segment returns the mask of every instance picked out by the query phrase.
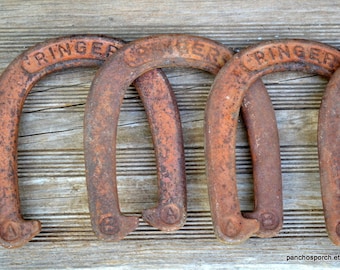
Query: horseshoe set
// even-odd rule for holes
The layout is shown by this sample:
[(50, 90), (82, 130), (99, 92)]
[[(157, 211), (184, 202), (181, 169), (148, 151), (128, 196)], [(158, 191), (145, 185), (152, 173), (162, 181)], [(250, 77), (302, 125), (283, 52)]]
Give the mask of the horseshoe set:
[[(128, 43), (109, 37), (90, 35), (82, 35), (53, 39), (37, 45), (18, 56), (6, 69), (0, 77), (0, 166), (0, 244), (7, 248), (21, 247), (41, 231), (40, 221), (23, 219), (20, 210), (17, 169), (17, 146), (20, 115), (26, 98), (33, 86), (47, 74), (73, 67), (101, 66), (93, 80), (86, 104), (84, 128), (84, 144), (87, 187), (92, 226), (98, 238), (104, 240), (119, 241), (138, 227), (138, 217), (125, 215), (120, 211), (116, 177), (116, 140), (119, 114), (124, 95), (129, 85), (134, 84), (143, 102), (151, 130), (156, 157), (158, 182), (158, 204), (155, 208), (143, 210), (142, 217), (149, 225), (164, 231), (178, 230), (184, 225), (186, 217), (186, 182), (184, 150), (180, 118), (174, 94), (165, 75), (159, 68), (166, 67), (185, 67), (196, 68), (216, 75), (206, 104), (204, 130), (207, 180), (212, 219), (216, 237), (225, 243), (238, 244), (255, 235), (262, 237), (273, 237), (280, 231), (283, 221), (282, 185), (279, 137), (273, 106), (261, 78), (268, 73), (287, 71), (302, 71), (322, 76), (330, 79), (324, 94), (319, 114), (318, 141), (321, 190), (326, 225), (329, 237), (334, 244), (340, 245), (340, 157), (337, 150), (340, 146), (340, 71), (340, 50), (318, 42), (303, 40), (279, 40), (259, 43), (236, 54), (224, 45), (206, 38), (180, 34), (150, 36)], [(236, 130), (240, 109), (247, 129), (253, 167), (255, 202), (254, 211), (241, 213), (237, 194), (235, 160)]]

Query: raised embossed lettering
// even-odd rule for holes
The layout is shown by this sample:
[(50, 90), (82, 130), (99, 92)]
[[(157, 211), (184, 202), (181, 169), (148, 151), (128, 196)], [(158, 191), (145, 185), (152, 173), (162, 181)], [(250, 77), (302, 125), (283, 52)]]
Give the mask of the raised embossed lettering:
[(222, 66), (225, 64), (227, 56), (223, 55), (218, 49), (208, 43), (201, 42), (196, 40), (190, 40), (182, 39), (178, 40), (174, 39), (168, 39), (158, 43), (151, 43), (137, 44), (133, 45), (126, 50), (124, 54), (124, 60), (126, 64), (132, 67), (139, 66), (151, 61), (157, 61), (156, 57), (171, 58), (178, 58), (176, 57), (188, 58), (215, 63), (220, 66)]
[(150, 52), (149, 48), (145, 47), (139, 47), (135, 48), (135, 50), (136, 55), (134, 57), (134, 63), (135, 65), (139, 65), (143, 63), (150, 61), (148, 60), (150, 56)]
[(268, 49), (271, 56), (273, 60), (275, 59), (275, 55), (272, 49), (273, 48), (270, 48)]
[(278, 46), (277, 48), (279, 55), (280, 59), (284, 59), (284, 55), (286, 58), (290, 58), (290, 53), (289, 48), (286, 44), (283, 49), (281, 46)]
[(99, 224), (101, 232), (107, 234), (111, 234), (113, 235), (119, 232), (120, 228), (120, 225), (119, 218), (111, 216), (107, 216), (102, 218)]
[[(338, 67), (339, 63), (339, 61), (336, 61), (336, 58), (333, 54), (326, 52), (323, 60), (323, 63), (328, 65), (329, 67), (333, 69)], [(335, 63), (336, 62), (336, 65)]]
[(45, 65), (43, 64), (48, 63), (48, 61), (45, 57), (45, 54), (41, 52), (37, 52), (39, 53), (34, 54), (34, 58), (35, 58), (39, 66), (40, 65)]
[(1, 236), (4, 240), (9, 241), (13, 241), (17, 239), (20, 235), (20, 227), (17, 223), (10, 221), (9, 221), (4, 224), (3, 225), (0, 232), (1, 232)]
[(209, 62), (214, 62), (218, 63), (219, 61), (220, 52), (215, 48), (213, 47), (209, 47), (208, 50), (207, 54), (207, 58)]
[(270, 212), (266, 212), (261, 214), (259, 220), (260, 220), (262, 225), (265, 229), (272, 230), (276, 228), (279, 224), (280, 223), (278, 217), (274, 214)]
[(295, 56), (296, 56), (301, 59), (304, 59), (305, 57), (305, 51), (303, 47), (298, 45), (299, 46), (294, 46), (293, 52)]
[(205, 45), (204, 44), (197, 41), (193, 43), (192, 50), (193, 54), (200, 56), (200, 57), (204, 57), (204, 49)]
[(71, 49), (69, 43), (64, 44), (66, 45), (58, 44), (58, 50), (60, 54), (60, 58), (64, 57), (65, 52), (67, 55), (71, 55)]
[(56, 59), (53, 49), (50, 47), (48, 49), (53, 59)]
[(108, 45), (105, 53), (105, 57), (107, 57), (115, 53), (116, 51), (117, 53), (118, 48), (113, 45)]
[(189, 43), (186, 41), (182, 40), (178, 40), (178, 41), (176, 45), (177, 50), (182, 54), (188, 53), (189, 51), (189, 46), (188, 48)]
[(320, 51), (322, 50), (315, 48), (311, 48), (310, 51), (310, 59), (313, 60), (314, 60), (320, 64), (321, 63), (320, 56)]
[(58, 62), (68, 60), (76, 59), (80, 58), (97, 59), (104, 59), (108, 56), (117, 51), (117, 48), (111, 43), (105, 40), (101, 42), (92, 40), (81, 39), (71, 40), (61, 41), (52, 45), (40, 48), (40, 50), (29, 53), (23, 58), (22, 67), (28, 72), (32, 73), (37, 72), (49, 65), (52, 65)]
[(259, 65), (260, 65), (264, 62), (265, 54), (263, 52), (259, 51), (258, 51), (253, 54), (253, 55)]
[(228, 219), (225, 226), (227, 226), (223, 229), (225, 230), (225, 234), (229, 237), (233, 237), (235, 236), (239, 233), (240, 229), (240, 225), (235, 222), (231, 219)]
[(166, 223), (169, 224), (175, 224), (180, 218), (180, 212), (179, 208), (175, 205), (174, 204), (170, 204), (170, 205), (165, 206), (161, 211), (160, 215), (162, 220)]
[(80, 54), (82, 55), (86, 54), (86, 43), (82, 41), (78, 41), (80, 42), (76, 42), (75, 47), (75, 51)]
[(104, 43), (98, 42), (93, 42), (91, 48), (91, 50), (92, 54), (101, 56), (102, 55), (101, 52), (103, 44)]
[(301, 45), (295, 45), (269, 45), (265, 46), (259, 51), (249, 52), (246, 57), (242, 57), (242, 61), (243, 66), (249, 70), (257, 70), (261, 69), (265, 66), (269, 66), (279, 64), (284, 62), (291, 61), (291, 62), (305, 60), (311, 63), (319, 64), (328, 65), (330, 69), (334, 69), (340, 64), (338, 59), (334, 55), (330, 53), (326, 50), (322, 50), (316, 47), (307, 46)]

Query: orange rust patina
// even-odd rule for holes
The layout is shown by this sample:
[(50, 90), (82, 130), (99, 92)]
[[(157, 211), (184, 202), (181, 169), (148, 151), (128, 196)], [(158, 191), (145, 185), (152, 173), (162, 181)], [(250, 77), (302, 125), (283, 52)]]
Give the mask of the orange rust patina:
[[(102, 194), (107, 190), (116, 190), (115, 178), (116, 142), (117, 125), (121, 103), (127, 87), (138, 77), (149, 70), (159, 67), (192, 67), (216, 74), (225, 63), (231, 58), (233, 53), (223, 45), (208, 39), (186, 35), (158, 35), (135, 41), (126, 46), (111, 58), (107, 60), (98, 72), (92, 84), (87, 103), (85, 118), (85, 149), (88, 183), (100, 183), (98, 193)], [(255, 205), (255, 211), (251, 213), (244, 213), (248, 218), (250, 234), (255, 233), (263, 237), (269, 237), (274, 235), (280, 230), (282, 223), (281, 173), (278, 134), (274, 112), (269, 98), (262, 82), (258, 81), (251, 86), (252, 90), (244, 100), (243, 113), (248, 131), (254, 169)], [(133, 229), (129, 227), (131, 217), (127, 218), (113, 210), (115, 206), (108, 205), (103, 212), (98, 212), (97, 221), (98, 227), (102, 226), (103, 238), (117, 241), (124, 237), (122, 230), (127, 233)], [(144, 211), (144, 218), (149, 219), (159, 218), (164, 221), (175, 222), (181, 210), (177, 200), (168, 195), (173, 193), (176, 187), (172, 182), (168, 181), (159, 188), (162, 192), (158, 209)], [(235, 183), (225, 183), (231, 191), (223, 193), (223, 203), (229, 206), (237, 201), (237, 192)], [(218, 216), (223, 219), (225, 213), (218, 208), (212, 207), (214, 220)], [(167, 150), (162, 157), (166, 160), (174, 160)], [(165, 120), (164, 127), (160, 132), (171, 132)], [(165, 169), (160, 171), (163, 177), (169, 177), (169, 172)], [(113, 202), (112, 193), (107, 193), (107, 202)], [(234, 219), (238, 219), (241, 214), (238, 209)], [(163, 143), (168, 145), (169, 149), (174, 146), (165, 141)], [(211, 129), (210, 136), (215, 136), (215, 132)], [(234, 97), (230, 95), (229, 98), (231, 102)], [(229, 137), (223, 143), (228, 144)], [(239, 209), (238, 205), (230, 206)], [(158, 106), (164, 106), (159, 101)], [(237, 227), (234, 232), (239, 232)]]
[[(337, 245), (340, 245), (340, 162), (340, 155), (339, 151), (340, 145), (340, 92), (340, 70), (339, 68), (332, 76), (326, 88), (322, 101), (319, 113), (318, 134), (319, 162), (320, 166), (321, 188), (326, 224), (330, 239)], [(338, 61), (340, 61), (340, 57), (338, 52)]]
[[(210, 200), (213, 213), (219, 213), (213, 217), (217, 236), (223, 241), (229, 242), (244, 241), (253, 231), (252, 225), (239, 214), (239, 203), (235, 194), (236, 187), (235, 154), (237, 116), (244, 97), (248, 92), (249, 87), (262, 76), (273, 72), (288, 71), (302, 71), (328, 77), (340, 66), (340, 52), (331, 46), (307, 40), (277, 40), (279, 41), (265, 42), (251, 47), (235, 55), (233, 59), (224, 66), (216, 77), (207, 103), (205, 132), (206, 140), (207, 170)], [(339, 197), (340, 191), (338, 177), (338, 159), (335, 146), (337, 142), (336, 132), (329, 126), (338, 127), (334, 124), (336, 117), (331, 115), (337, 104), (330, 104), (338, 99), (333, 90), (335, 84), (333, 80), (321, 108), (320, 118), (319, 143), (322, 196), (327, 227), (330, 238), (336, 244), (340, 244), (340, 232)], [(273, 192), (269, 187), (262, 196), (267, 196)], [(232, 202), (226, 198), (226, 194), (236, 199)], [(259, 141), (262, 146), (266, 145), (267, 141)], [(264, 113), (263, 118), (267, 118)]]
[[(0, 108), (0, 125), (3, 127), (0, 132), (0, 243), (7, 248), (20, 247), (40, 232), (40, 221), (23, 220), (20, 211), (17, 176), (17, 143), (19, 119), (25, 99), (36, 82), (46, 75), (66, 68), (98, 66), (109, 56), (114, 53), (125, 44), (122, 40), (99, 36), (81, 35), (49, 40), (30, 49), (19, 56), (9, 65), (0, 78), (0, 93), (1, 97)], [(167, 220), (161, 224), (156, 221), (150, 222), (159, 229), (170, 230), (178, 228), (185, 221), (186, 207), (186, 191), (184, 159), (181, 126), (177, 107), (173, 93), (165, 75), (159, 70), (153, 70), (146, 74), (135, 82), (136, 88), (143, 100), (150, 124), (155, 146), (160, 186), (165, 185), (174, 185), (174, 193), (165, 194), (171, 198), (175, 197), (179, 209), (176, 213), (176, 220)], [(99, 237), (102, 231), (97, 226), (97, 212), (101, 213), (103, 205), (112, 205), (112, 201), (105, 201), (106, 197), (97, 191), (97, 183), (88, 182), (89, 205), (93, 227)], [(138, 221), (138, 217), (132, 217), (128, 228), (136, 228)], [(111, 229), (110, 219), (103, 219), (102, 227)], [(106, 189), (104, 193), (112, 193), (114, 198), (117, 198), (116, 189)], [(163, 123), (164, 119), (170, 128), (166, 133), (162, 132)], [(172, 156), (172, 160), (166, 160), (162, 158), (165, 152)], [(165, 179), (161, 173), (168, 170), (169, 174)], [(158, 91), (151, 91), (156, 87)], [(111, 103), (106, 106), (113, 106)], [(100, 144), (97, 149), (100, 151)], [(106, 157), (102, 162), (106, 162)]]

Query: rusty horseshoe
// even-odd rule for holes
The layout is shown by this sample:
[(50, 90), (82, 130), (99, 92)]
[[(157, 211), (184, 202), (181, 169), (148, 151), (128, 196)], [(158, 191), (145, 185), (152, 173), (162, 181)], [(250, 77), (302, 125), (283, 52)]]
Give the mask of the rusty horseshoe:
[[(233, 53), (223, 45), (208, 39), (187, 35), (174, 34), (153, 36), (132, 42), (119, 51), (111, 58), (107, 60), (97, 73), (93, 82), (89, 93), (85, 115), (85, 151), (88, 183), (98, 183), (106, 197), (107, 205), (101, 205), (102, 211), (96, 220), (98, 227), (102, 226), (107, 240), (119, 240), (125, 236), (119, 233), (122, 229), (127, 233), (131, 230), (130, 221), (120, 214), (114, 211), (115, 206), (111, 205), (115, 200), (112, 193), (105, 190), (116, 190), (115, 173), (115, 164), (117, 123), (122, 99), (127, 88), (131, 82), (144, 73), (158, 67), (192, 67), (216, 74)], [(255, 219), (250, 219), (252, 231), (263, 237), (269, 237), (274, 235), (280, 230), (282, 223), (281, 173), (278, 134), (274, 112), (269, 98), (262, 82), (258, 81), (253, 84), (251, 94), (245, 98), (243, 109), (251, 148), (254, 170), (255, 212), (245, 214)], [(175, 199), (164, 195), (164, 207), (160, 214), (175, 220), (180, 210)], [(169, 193), (175, 188), (170, 181), (161, 186), (163, 195)], [(257, 145), (257, 141), (266, 141), (271, 146), (270, 150), (263, 144)], [(164, 158), (173, 158), (168, 153), (164, 153)], [(262, 121), (264, 115), (270, 119), (267, 121)], [(267, 192), (268, 186), (272, 192)], [(163, 170), (164, 175), (169, 174)], [(237, 193), (232, 195), (237, 197)]]
[[(17, 148), (18, 128), (20, 116), (25, 99), (36, 82), (46, 75), (66, 68), (98, 66), (109, 56), (114, 53), (125, 44), (123, 41), (107, 37), (90, 35), (79, 35), (49, 40), (37, 45), (20, 55), (9, 65), (0, 78), (0, 93), (1, 97), (0, 110), (1, 114), (0, 123), (3, 128), (0, 133), (0, 244), (7, 248), (20, 247), (38, 234), (41, 228), (39, 221), (23, 220), (20, 211), (17, 170)], [(168, 161), (157, 159), (157, 166), (173, 172), (172, 178), (162, 179), (158, 181), (169, 183), (176, 181), (177, 188), (176, 199), (182, 208), (177, 221), (182, 225), (186, 211), (185, 175), (181, 127), (177, 105), (169, 84), (164, 74), (159, 70), (155, 70), (146, 74), (135, 83), (137, 89), (144, 102), (150, 123), (155, 145), (156, 154), (161, 157), (165, 148), (157, 142), (166, 138), (172, 149), (165, 149), (172, 153), (174, 160)], [(157, 109), (167, 110), (168, 115), (167, 124), (173, 128), (166, 135), (159, 131), (160, 123), (165, 120), (157, 117)], [(92, 222), (97, 203), (103, 203), (100, 197), (95, 197), (89, 184), (89, 204)], [(174, 223), (168, 224), (163, 224), (161, 229), (171, 229), (178, 224)], [(157, 85), (158, 91), (147, 96), (149, 88), (153, 88), (153, 84)], [(163, 107), (156, 107), (153, 99), (162, 100)], [(136, 223), (138, 218), (134, 218)]]
[[(208, 99), (206, 111), (206, 124), (205, 129), (207, 164), (207, 174), (210, 200), (213, 212), (218, 212), (217, 218), (214, 222), (216, 233), (220, 240), (230, 243), (245, 241), (253, 231), (251, 222), (240, 215), (239, 210), (239, 203), (236, 199), (231, 202), (230, 198), (238, 198), (234, 196), (225, 196), (235, 194), (236, 190), (235, 157), (235, 152), (237, 117), (244, 96), (252, 83), (262, 76), (274, 72), (289, 71), (302, 71), (328, 77), (336, 70), (340, 63), (340, 54), (338, 50), (330, 46), (316, 42), (304, 40), (277, 40), (279, 41), (266, 42), (250, 47), (239, 53), (221, 69), (214, 82)], [(330, 192), (328, 188), (336, 188), (326, 183), (321, 186), (327, 186), (327, 194), (323, 192), (323, 199), (325, 212), (328, 216), (335, 215), (334, 208), (339, 205), (339, 198), (332, 202), (338, 202), (332, 206), (329, 200), (335, 197), (327, 197), (337, 191)], [(334, 223), (328, 226), (329, 232), (332, 237), (339, 237), (339, 213), (337, 219), (326, 218), (326, 222)], [(321, 161), (322, 171), (325, 164)], [(271, 190), (267, 189), (270, 194)]]
[[(339, 68), (332, 76), (326, 88), (322, 101), (319, 113), (318, 132), (318, 141), (319, 161), (320, 171), (321, 189), (323, 201), (324, 213), (328, 233), (330, 238), (335, 245), (340, 245), (340, 180), (339, 176), (340, 158), (339, 154), (340, 140), (340, 125), (339, 127), (340, 111), (339, 101), (340, 93), (340, 70)], [(340, 60), (339, 52), (337, 58)]]

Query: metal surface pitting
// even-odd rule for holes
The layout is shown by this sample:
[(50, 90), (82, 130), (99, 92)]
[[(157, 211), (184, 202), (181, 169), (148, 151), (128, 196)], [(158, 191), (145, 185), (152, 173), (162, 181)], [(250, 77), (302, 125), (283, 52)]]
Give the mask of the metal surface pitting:
[[(336, 48), (312, 41), (302, 40), (279, 40), (277, 41), (264, 42), (246, 49), (235, 55), (220, 71), (214, 81), (207, 104), (206, 113), (206, 124), (205, 129), (208, 185), (212, 212), (220, 213), (215, 220), (215, 229), (219, 239), (228, 243), (241, 242), (247, 239), (253, 232), (253, 224), (248, 220), (243, 218), (239, 212), (238, 200), (232, 201), (228, 198), (237, 198), (234, 193), (236, 189), (235, 156), (237, 117), (244, 97), (248, 92), (249, 87), (262, 76), (273, 72), (290, 71), (302, 71), (328, 77), (340, 66), (340, 53)], [(335, 209), (339, 204), (339, 191), (336, 147), (331, 154), (325, 149), (336, 145), (334, 134), (325, 142), (325, 132), (331, 134), (329, 125), (325, 126), (325, 121), (334, 126), (335, 119), (325, 112), (327, 105), (327, 110), (336, 108), (335, 104), (327, 104), (331, 100), (336, 101), (334, 93), (332, 98), (328, 98), (323, 103), (321, 115), (319, 142), (319, 147), (321, 151), (322, 195), (327, 226), (329, 234), (335, 243), (339, 243), (340, 229), (338, 213)], [(334, 162), (331, 168), (326, 164), (331, 158)], [(263, 195), (271, 194), (272, 190), (268, 188)], [(327, 172), (334, 172), (326, 177)], [(265, 140), (260, 144), (266, 144)], [(333, 92), (327, 90), (328, 94)]]
[[(23, 219), (20, 213), (17, 170), (17, 144), (20, 117), (25, 100), (31, 89), (42, 77), (53, 72), (73, 67), (86, 67), (103, 65), (95, 76), (86, 104), (84, 140), (85, 150), (86, 177), (92, 226), (98, 237), (104, 240), (119, 241), (138, 226), (138, 216), (126, 216), (120, 211), (116, 177), (116, 142), (119, 114), (124, 95), (129, 85), (133, 82), (143, 102), (150, 126), (156, 156), (158, 185), (158, 203), (156, 207), (144, 210), (142, 216), (151, 225), (161, 230), (172, 231), (182, 227), (186, 217), (186, 195), (185, 166), (181, 123), (175, 97), (167, 78), (157, 67), (186, 67), (200, 69), (217, 75), (208, 98), (205, 115), (205, 143), (209, 197), (215, 233), (219, 240), (232, 244), (243, 242), (254, 234), (264, 238), (276, 235), (282, 226), (282, 186), (278, 132), (273, 108), (269, 96), (259, 77), (273, 72), (290, 71), (304, 71), (329, 78), (340, 65), (340, 52), (335, 48), (321, 43), (304, 40), (280, 40), (261, 43), (250, 47), (233, 56), (233, 52), (223, 45), (205, 38), (187, 35), (174, 34), (153, 36), (137, 40), (127, 45), (123, 41), (103, 36), (83, 35), (59, 38), (39, 44), (20, 55), (10, 64), (0, 77), (0, 124), (3, 128), (0, 133), (0, 244), (8, 248), (21, 247), (40, 232), (41, 226), (39, 221)], [(336, 149), (340, 142), (340, 105), (340, 69), (331, 78), (324, 95), (319, 114), (318, 141), (321, 189), (327, 230), (330, 238), (336, 245), (340, 245), (340, 184), (339, 169), (340, 157)], [(235, 156), (237, 123), (240, 107), (247, 130), (253, 165), (255, 203), (253, 212), (241, 212), (237, 193)]]
[[(329, 237), (335, 245), (340, 245), (340, 155), (339, 153), (340, 145), (340, 69), (339, 68), (332, 76), (326, 88), (322, 101), (319, 113), (318, 132), (318, 142), (319, 158), (320, 172), (321, 188), (326, 225)], [(339, 52), (337, 58), (339, 62), (340, 60)]]
[[(223, 45), (208, 39), (186, 35), (174, 35), (153, 36), (132, 42), (117, 52), (114, 56), (107, 60), (95, 76), (88, 98), (85, 117), (85, 151), (88, 183), (97, 183), (102, 190), (101, 197), (105, 190), (116, 190), (116, 141), (117, 125), (122, 99), (127, 88), (134, 80), (147, 71), (160, 67), (186, 67), (197, 68), (215, 74), (231, 58), (233, 53)], [(244, 100), (243, 113), (248, 131), (254, 169), (255, 209), (253, 213), (246, 213), (250, 234), (256, 233), (260, 236), (267, 237), (275, 235), (280, 229), (282, 225), (282, 189), (279, 144), (275, 115), (269, 98), (262, 82), (253, 82), (252, 89)], [(95, 221), (98, 227), (102, 229), (102, 238), (118, 241), (135, 228), (129, 227), (131, 217), (126, 217), (112, 209), (117, 209), (113, 192), (106, 192), (104, 201), (109, 203), (100, 206), (101, 211), (97, 211), (98, 216)], [(143, 213), (144, 218), (149, 219), (155, 217), (165, 218), (169, 221), (176, 220), (181, 208), (176, 198), (172, 198), (167, 194), (172, 194), (176, 187), (169, 181), (160, 187), (163, 195), (160, 199), (159, 208)], [(223, 205), (238, 202), (236, 184), (232, 183), (233, 191), (223, 193)], [(217, 207), (212, 207), (213, 220), (218, 220), (225, 214)], [(238, 210), (236, 218), (241, 215), (238, 204), (230, 206)], [(222, 100), (229, 99), (231, 103), (235, 97), (226, 95)], [(174, 157), (164, 152), (164, 158), (172, 160)], [(160, 172), (165, 177), (170, 175), (165, 169)], [(209, 136), (216, 136), (215, 132), (211, 128)], [(169, 132), (166, 125), (161, 132)], [(224, 144), (229, 144), (229, 138), (225, 139)], [(238, 118), (238, 113), (233, 116)], [(166, 143), (170, 148), (173, 146)]]
[[(88, 67), (101, 65), (106, 58), (115, 52), (126, 43), (120, 40), (106, 37), (90, 35), (80, 35), (50, 40), (35, 46), (17, 57), (6, 69), (0, 77), (0, 93), (1, 97), (0, 110), (0, 123), (2, 127), (0, 134), (0, 244), (8, 248), (20, 247), (39, 233), (41, 226), (39, 221), (23, 220), (20, 211), (17, 170), (17, 144), (19, 120), (24, 102), (31, 89), (41, 78), (50, 73), (73, 67)], [(175, 160), (165, 161), (161, 158), (157, 159), (159, 182), (163, 184), (176, 185), (176, 199), (181, 208), (176, 214), (176, 219), (169, 222), (163, 222), (161, 229), (171, 229), (176, 228), (185, 221), (186, 205), (184, 162), (182, 135), (178, 109), (170, 87), (164, 74), (159, 70), (155, 70), (146, 74), (135, 83), (136, 88), (143, 100), (149, 120), (154, 141), (156, 155), (162, 157), (165, 151), (169, 151)], [(92, 223), (96, 216), (93, 212), (97, 211), (96, 204), (112, 203), (101, 200), (100, 194), (93, 193), (93, 183), (88, 183), (89, 201)], [(167, 134), (158, 131), (163, 124), (164, 118), (158, 118), (157, 109), (166, 109), (168, 114), (167, 124), (172, 127)], [(161, 173), (165, 170), (174, 171), (170, 178), (163, 179)], [(157, 142), (166, 139), (172, 148), (165, 148)], [(102, 224), (106, 228), (111, 229), (110, 219), (105, 219)], [(129, 227), (137, 226), (137, 217), (133, 217)], [(158, 107), (155, 100), (161, 100), (162, 106)], [(100, 230), (94, 226), (95, 233), (100, 234)], [(155, 86), (157, 85), (157, 92), (151, 91)], [(106, 192), (116, 192), (116, 190), (109, 190)]]

